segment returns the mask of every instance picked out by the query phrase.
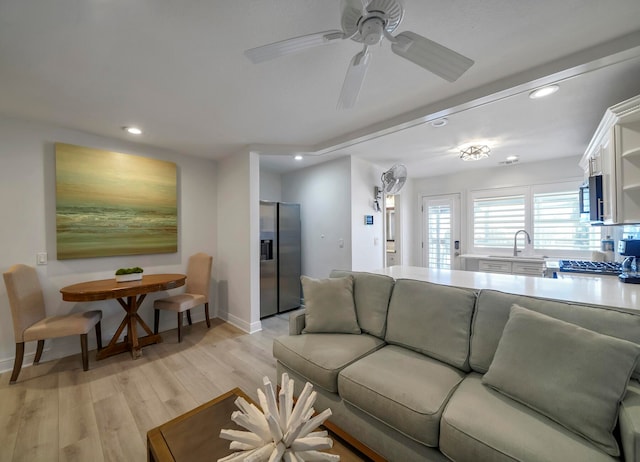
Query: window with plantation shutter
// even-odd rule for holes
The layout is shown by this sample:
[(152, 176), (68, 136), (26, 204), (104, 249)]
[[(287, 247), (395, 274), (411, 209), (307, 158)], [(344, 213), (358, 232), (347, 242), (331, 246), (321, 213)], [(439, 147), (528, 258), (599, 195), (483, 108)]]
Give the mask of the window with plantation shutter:
[(514, 236), (518, 230), (526, 230), (532, 239), (531, 245), (527, 242), (524, 233), (518, 235), (517, 248), (521, 256), (528, 255), (580, 259), (590, 259), (592, 251), (601, 249), (602, 227), (593, 226), (580, 220), (579, 203), (579, 191), (580, 180), (517, 187), (480, 190), (471, 192), (469, 205), (470, 239), (470, 252), (480, 254), (490, 254), (493, 250), (498, 255), (510, 255), (514, 247)]
[(533, 193), (533, 233), (532, 237), (535, 251), (545, 251), (550, 250), (573, 251), (588, 251), (600, 249), (601, 232), (599, 228), (591, 226), (587, 223), (581, 223), (578, 202), (578, 194), (576, 190), (569, 191), (538, 193)]
[(525, 194), (516, 194), (512, 195), (499, 195), (488, 197), (473, 197), (473, 247), (477, 249), (502, 249), (513, 248), (513, 241), (515, 232), (525, 228)]

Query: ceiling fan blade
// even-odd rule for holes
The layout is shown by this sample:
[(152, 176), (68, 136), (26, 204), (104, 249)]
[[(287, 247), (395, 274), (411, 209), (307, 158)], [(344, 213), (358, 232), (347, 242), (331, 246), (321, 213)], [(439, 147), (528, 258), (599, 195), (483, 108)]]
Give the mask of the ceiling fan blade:
[(255, 64), (280, 57), (292, 53), (318, 46), (327, 44), (338, 39), (344, 39), (344, 33), (339, 30), (331, 30), (297, 37), (254, 48), (246, 50), (244, 54)]
[(357, 100), (364, 81), (370, 59), (370, 54), (366, 46), (365, 49), (354, 56), (351, 61), (343, 84), (337, 107), (340, 109), (347, 109), (352, 108)]
[(474, 61), (448, 48), (415, 33), (407, 31), (400, 34), (395, 37), (391, 47), (394, 53), (418, 65), (450, 82), (454, 82), (474, 64)]

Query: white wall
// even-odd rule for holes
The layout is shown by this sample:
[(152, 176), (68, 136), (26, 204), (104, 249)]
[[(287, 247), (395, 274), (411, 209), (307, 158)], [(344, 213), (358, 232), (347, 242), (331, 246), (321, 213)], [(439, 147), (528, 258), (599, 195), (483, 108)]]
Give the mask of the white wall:
[(411, 220), (410, 225), (414, 236), (411, 240), (410, 259), (408, 264), (420, 266), (422, 261), (421, 239), (422, 233), (422, 214), (421, 209), (423, 196), (438, 195), (461, 193), (461, 224), (462, 254), (467, 250), (467, 203), (470, 191), (489, 188), (508, 187), (559, 182), (566, 180), (578, 180), (583, 177), (583, 173), (578, 164), (580, 157), (576, 156), (547, 161), (511, 165), (464, 172), (448, 175), (418, 179), (409, 179), (409, 190), (412, 191), (413, 199), (411, 206)]
[(238, 152), (219, 161), (218, 190), (218, 251), (220, 263), (217, 267), (220, 293), (219, 302), (219, 317), (250, 333), (261, 329), (259, 318), (259, 160), (257, 154), (250, 152)]
[(414, 204), (413, 182), (408, 180), (405, 184), (400, 193), (396, 197), (396, 213), (398, 216), (396, 223), (399, 223), (399, 233), (397, 229), (395, 233), (399, 236), (396, 240), (396, 250), (399, 255), (399, 265), (417, 265), (420, 261), (414, 261), (413, 254), (414, 249), (413, 245), (414, 239), (413, 221), (415, 211)]
[[(351, 244), (351, 163), (349, 158), (342, 158), (282, 175), (282, 201), (301, 203), (302, 243), (302, 273), (311, 277), (326, 278), (332, 269), (350, 269), (352, 253)], [(340, 240), (344, 242), (340, 247)]]
[[(120, 267), (141, 266), (148, 273), (170, 272), (185, 273), (188, 256), (201, 250), (214, 256), (214, 268), (219, 259), (216, 242), (217, 210), (217, 169), (215, 161), (182, 155), (136, 143), (96, 136), (53, 126), (0, 117), (0, 214), (2, 221), (0, 228), (0, 271), (6, 271), (12, 264), (21, 263), (35, 266), (37, 252), (48, 252), (49, 265), (36, 267), (45, 296), (47, 314), (54, 314), (87, 309), (102, 309), (104, 315), (102, 329), (105, 342), (111, 337), (123, 316), (123, 310), (115, 300), (76, 304), (62, 301), (59, 290), (63, 286), (87, 280), (112, 278), (115, 270)], [(175, 162), (178, 167), (179, 241), (177, 253), (68, 260), (56, 261), (55, 196), (55, 142), (60, 142), (150, 157)], [(9, 306), (4, 284), (0, 284), (0, 356), (0, 370), (11, 369), (13, 361), (15, 346)], [(80, 352), (78, 338), (64, 338), (46, 342), (44, 360)], [(148, 295), (140, 310), (141, 317), (148, 323), (152, 322), (152, 301), (168, 293), (158, 293)], [(175, 328), (175, 317), (162, 316), (160, 330)], [(29, 364), (36, 345), (32, 341), (26, 348), (25, 365)], [(90, 348), (95, 347), (95, 336), (89, 334)], [(212, 294), (212, 308), (216, 313), (215, 290)], [(193, 313), (196, 319), (205, 317), (198, 311)]]
[(262, 170), (260, 170), (260, 200), (278, 202), (282, 201), (282, 179), (280, 174)]
[[(383, 169), (367, 161), (353, 157), (351, 157), (351, 221), (352, 271), (369, 271), (382, 268), (384, 264), (385, 244), (383, 234), (383, 213), (374, 211), (373, 206), (375, 185), (380, 186), (380, 179)], [(374, 225), (364, 225), (364, 215), (374, 215)]]

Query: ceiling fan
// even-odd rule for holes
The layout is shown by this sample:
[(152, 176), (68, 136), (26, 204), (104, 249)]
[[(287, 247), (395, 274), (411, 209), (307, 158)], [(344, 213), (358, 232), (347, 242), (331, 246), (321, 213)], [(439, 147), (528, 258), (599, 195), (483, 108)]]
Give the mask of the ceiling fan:
[(379, 44), (385, 38), (391, 42), (391, 48), (394, 53), (416, 64), (450, 82), (455, 81), (474, 64), (474, 61), (444, 46), (413, 32), (407, 31), (394, 36), (392, 34), (403, 20), (404, 12), (402, 0), (343, 0), (341, 25), (343, 30), (332, 30), (301, 36), (246, 50), (245, 55), (254, 63), (259, 63), (292, 53), (342, 40), (349, 39), (364, 44), (363, 50), (356, 54), (349, 65), (338, 102), (338, 108), (352, 108), (356, 102), (364, 80), (371, 57), (370, 47)]

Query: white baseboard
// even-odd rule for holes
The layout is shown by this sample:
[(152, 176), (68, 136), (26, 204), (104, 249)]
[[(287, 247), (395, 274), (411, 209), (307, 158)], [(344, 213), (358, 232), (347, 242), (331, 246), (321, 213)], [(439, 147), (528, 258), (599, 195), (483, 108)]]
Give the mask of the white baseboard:
[[(12, 370), (14, 365), (15, 357), (16, 356), (0, 360), (0, 373)], [(24, 356), (22, 368), (23, 369), (27, 367), (32, 366), (35, 355), (35, 351), (31, 353), (25, 353)], [(43, 355), (42, 360), (44, 360), (46, 354), (50, 349), (49, 347), (43, 351)]]
[(259, 321), (253, 323), (249, 323), (244, 320), (233, 315), (228, 313), (218, 313), (219, 317), (225, 321), (241, 330), (250, 334), (257, 332), (262, 330), (261, 322)]
[[(41, 362), (43, 362), (82, 353), (78, 336), (70, 336), (66, 337), (46, 340)], [(172, 316), (161, 314), (161, 321), (159, 327), (159, 332), (176, 329), (176, 317), (174, 312)], [(33, 348), (33, 352), (25, 352), (23, 363), (23, 368), (27, 367), (32, 365), (35, 354), (35, 349), (36, 341), (25, 343), (26, 349)], [(15, 356), (0, 359), (0, 374), (13, 369)], [(205, 322), (205, 317), (204, 310), (192, 310), (192, 323)], [(109, 331), (102, 330), (103, 347), (107, 344), (116, 332), (115, 328)], [(96, 337), (91, 331), (88, 336), (88, 345), (89, 351), (97, 349)], [(118, 341), (124, 340), (124, 331)], [(183, 321), (185, 325), (188, 323), (185, 315)], [(149, 325), (153, 330), (153, 324)], [(92, 355), (89, 360), (92, 361)]]

